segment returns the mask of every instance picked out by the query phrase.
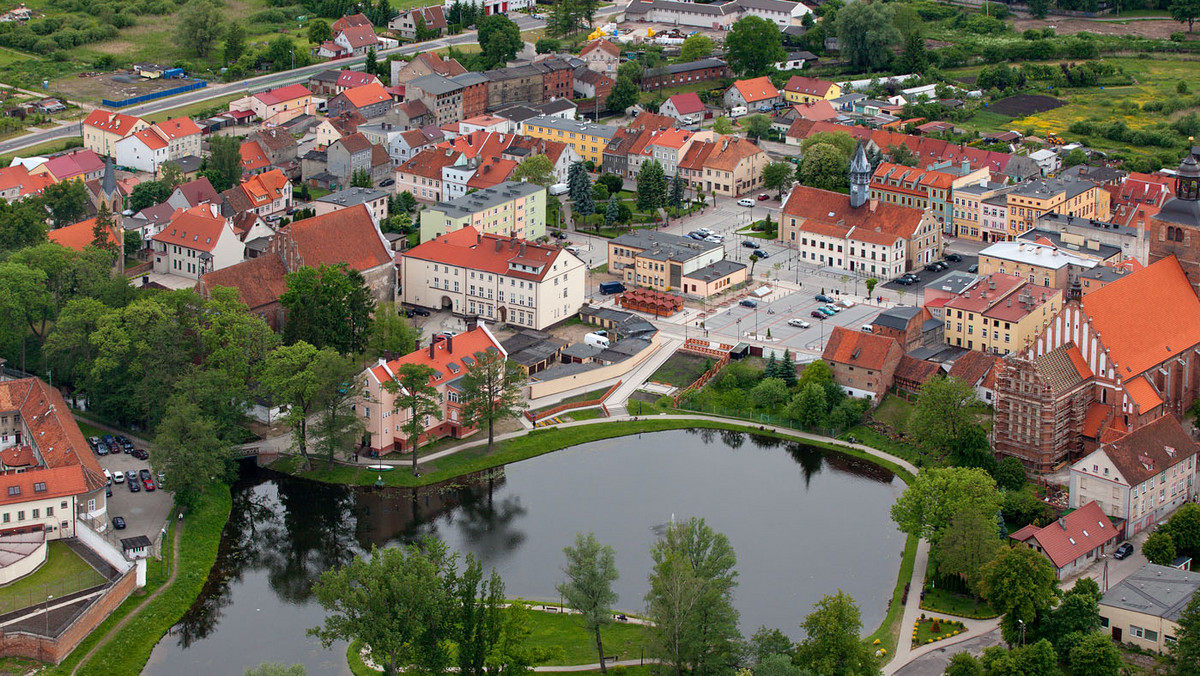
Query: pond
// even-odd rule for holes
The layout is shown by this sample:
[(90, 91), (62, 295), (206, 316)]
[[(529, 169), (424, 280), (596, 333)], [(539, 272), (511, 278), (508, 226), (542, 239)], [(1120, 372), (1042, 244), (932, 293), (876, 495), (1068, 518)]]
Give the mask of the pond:
[(764, 625), (800, 638), (799, 624), (818, 599), (841, 589), (859, 601), (865, 632), (872, 632), (883, 619), (897, 576), (905, 540), (890, 521), (888, 510), (905, 485), (889, 471), (854, 457), (767, 437), (705, 428), (642, 434), (584, 444), (507, 466), (493, 473), (420, 489), (347, 488), (305, 481), (246, 465), (234, 489), (234, 506), (216, 565), (200, 600), (155, 648), (143, 674), (234, 674), (265, 661), (306, 664), (309, 674), (347, 674), (344, 643), (325, 650), (304, 631), (321, 623), (325, 614), (311, 594), (311, 585), (322, 572), (376, 546), (394, 546), (428, 534), (443, 539), (453, 551), (472, 552), (501, 573), (508, 596), (558, 602), (556, 586), (562, 579), (563, 547), (572, 543), (576, 532), (591, 532), (616, 550), (618, 610), (640, 612), (651, 566), (650, 547), (671, 521), (698, 516), (729, 537), (738, 557), (735, 599), (745, 635)]

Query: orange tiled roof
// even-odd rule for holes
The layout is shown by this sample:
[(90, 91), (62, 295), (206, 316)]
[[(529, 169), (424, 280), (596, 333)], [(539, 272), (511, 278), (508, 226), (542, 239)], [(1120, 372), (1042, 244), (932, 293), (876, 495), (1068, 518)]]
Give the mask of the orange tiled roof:
[(122, 137), (130, 135), (134, 127), (140, 124), (145, 124), (141, 118), (99, 109), (94, 109), (85, 119), (83, 124), (106, 132), (116, 134)]
[(735, 81), (732, 86), (736, 88), (744, 100), (748, 103), (771, 99), (779, 96), (779, 91), (773, 84), (769, 77), (762, 77)]
[(1108, 542), (1115, 540), (1117, 536), (1116, 529), (1094, 500), (1062, 518), (1062, 524), (1055, 522), (1037, 531), (1033, 537), (1057, 568), (1062, 568)]
[[(489, 273), (534, 281), (542, 280), (557, 258), (564, 255), (558, 247), (542, 245), (534, 241), (514, 240), (510, 238), (489, 234), (480, 235), (473, 226), (467, 226), (454, 232), (439, 236), (404, 252), (401, 256), (451, 265)], [(509, 269), (509, 262), (519, 260), (524, 264), (541, 270), (538, 272), (528, 272)]]
[(750, 141), (739, 137), (726, 137), (714, 142), (714, 150), (705, 166), (714, 170), (729, 171), (734, 171), (741, 161), (757, 154), (765, 154), (761, 148)]
[(1171, 256), (1125, 276), (1083, 297), (1081, 304), (1117, 369), (1117, 375), (1124, 379), (1140, 374), (1172, 357), (1190, 350), (1200, 342), (1200, 301), (1175, 257)]
[(0, 505), (16, 504), (36, 500), (44, 500), (62, 498), (88, 493), (87, 483), (82, 467), (78, 465), (67, 465), (59, 467), (34, 469), (19, 473), (7, 473), (0, 476)]
[(35, 445), (47, 468), (77, 467), (82, 470), (84, 485), (80, 492), (102, 490), (107, 482), (96, 458), (71, 414), (68, 406), (59, 391), (36, 378), (25, 378), (16, 380), (0, 381), (0, 411), (19, 411), (31, 434), (30, 442)]
[(393, 261), (391, 256), (365, 205), (362, 204), (295, 222), (286, 227), (298, 250), (304, 264), (311, 267), (318, 267), (323, 264), (335, 264), (343, 262), (361, 272)]
[(239, 151), (241, 155), (243, 173), (251, 173), (257, 170), (270, 166), (270, 163), (265, 153), (257, 141), (245, 141), (240, 146)]
[(219, 216), (214, 216), (209, 205), (202, 205), (185, 210), (177, 209), (173, 215), (171, 221), (159, 233), (152, 237), (153, 241), (176, 245), (185, 248), (210, 252), (215, 248), (226, 228), (226, 220)]
[(184, 117), (177, 117), (152, 126), (160, 135), (169, 140), (200, 134), (202, 133), (200, 128), (190, 118)]
[(494, 186), (507, 180), (518, 165), (515, 160), (492, 157), (481, 162), (472, 176), (467, 182), (467, 187), (481, 189)]
[(1139, 408), (1140, 413), (1147, 413), (1162, 405), (1163, 401), (1149, 381), (1144, 377), (1140, 376), (1123, 382), (1125, 391)]
[(341, 95), (345, 97), (356, 109), (386, 101), (391, 101), (391, 97), (383, 86), (383, 85), (377, 82), (367, 84), (351, 88), (344, 91)]
[(253, 205), (257, 207), (274, 200), (283, 198), (286, 194), (285, 189), (290, 182), (280, 169), (273, 169), (250, 178), (241, 184), (242, 190)]
[[(50, 231), (47, 236), (49, 240), (67, 248), (82, 252), (86, 247), (93, 245), (94, 237), (95, 217), (84, 221)], [(108, 240), (115, 245), (121, 245), (114, 234), (110, 229)]]
[(476, 328), (453, 337), (452, 339), (435, 341), (430, 346), (370, 369), (375, 378), (381, 383), (390, 381), (403, 364), (419, 364), (429, 366), (434, 369), (436, 375), (430, 379), (430, 385), (437, 385), (459, 377), (471, 366), (463, 358), (477, 359), (476, 354), (486, 351), (493, 350), (507, 356), (500, 344), (481, 322)]
[(882, 370), (893, 346), (899, 349), (898, 343), (894, 338), (852, 330), (839, 326), (835, 326), (822, 356), (825, 361), (851, 365), (874, 370)]
[(441, 181), (443, 167), (454, 165), (461, 155), (457, 152), (444, 150), (439, 148), (423, 150), (399, 166), (396, 171), (401, 174), (410, 174), (421, 177), (434, 179)]
[(792, 75), (784, 87), (784, 91), (816, 96), (825, 97), (834, 83), (813, 78)]
[(854, 227), (869, 231), (876, 230), (910, 239), (920, 224), (924, 214), (918, 209), (882, 202), (877, 203), (873, 209), (866, 205), (856, 209), (851, 207), (848, 195), (802, 186), (795, 186), (782, 210), (785, 215), (833, 224), (843, 221), (843, 228)]
[(153, 127), (144, 129), (133, 134), (132, 136), (140, 140), (150, 150), (157, 150), (168, 146), (168, 142), (155, 132)]

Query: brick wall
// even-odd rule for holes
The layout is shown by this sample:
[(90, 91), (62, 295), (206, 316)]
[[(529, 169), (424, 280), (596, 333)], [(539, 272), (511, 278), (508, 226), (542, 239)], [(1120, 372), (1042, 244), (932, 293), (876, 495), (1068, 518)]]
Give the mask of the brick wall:
[(58, 664), (69, 655), (72, 650), (122, 603), (131, 595), (136, 586), (136, 576), (135, 569), (131, 569), (95, 601), (70, 625), (56, 638), (48, 638), (24, 632), (0, 632), (0, 657), (25, 657)]

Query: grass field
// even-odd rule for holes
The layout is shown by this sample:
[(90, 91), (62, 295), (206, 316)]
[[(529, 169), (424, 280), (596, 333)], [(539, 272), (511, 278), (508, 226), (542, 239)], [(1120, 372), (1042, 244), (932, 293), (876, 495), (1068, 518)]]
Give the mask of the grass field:
[(700, 356), (677, 352), (659, 367), (648, 380), (668, 384), (677, 387), (685, 387), (696, 381), (705, 371), (710, 360)]
[(977, 603), (972, 598), (943, 589), (928, 589), (920, 605), (923, 610), (976, 619), (989, 619), (997, 616), (997, 614), (986, 601), (981, 600)]
[(71, 148), (81, 146), (82, 142), (82, 138), (73, 138), (61, 139), (40, 144), (29, 147), (8, 155), (0, 155), (0, 166), (9, 166), (13, 158), (18, 156), (23, 157), (27, 157), (54, 153)]
[(49, 594), (58, 597), (105, 583), (105, 577), (82, 559), (63, 542), (50, 542), (46, 562), (34, 572), (0, 589), (0, 614), (45, 602)]
[(178, 117), (194, 117), (205, 111), (216, 108), (221, 109), (227, 108), (228, 103), (243, 96), (242, 94), (235, 94), (212, 99), (151, 114), (143, 117), (147, 121), (153, 123), (161, 122)]
[[(531, 647), (561, 649), (562, 654), (542, 664), (566, 665), (597, 664), (598, 658), (593, 635), (583, 629), (579, 616), (534, 611), (530, 612), (530, 626), (532, 633), (527, 644)], [(601, 630), (602, 640), (606, 656), (618, 656), (620, 660), (636, 659), (642, 654), (642, 650), (649, 647), (650, 637), (648, 629), (642, 625), (614, 622)]]

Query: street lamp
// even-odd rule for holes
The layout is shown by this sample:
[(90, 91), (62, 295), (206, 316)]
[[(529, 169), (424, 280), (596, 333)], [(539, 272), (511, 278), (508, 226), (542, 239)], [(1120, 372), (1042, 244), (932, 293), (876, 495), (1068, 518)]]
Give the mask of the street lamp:
[(167, 529), (165, 526), (161, 529), (160, 550), (160, 577), (165, 576), (165, 553), (163, 549), (165, 545), (165, 538), (167, 533)]
[(737, 332), (737, 333), (739, 340), (742, 336), (740, 329), (740, 324), (742, 320), (740, 317), (736, 320)]

